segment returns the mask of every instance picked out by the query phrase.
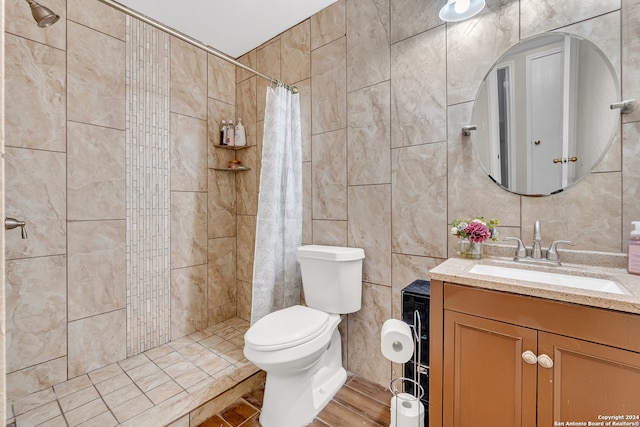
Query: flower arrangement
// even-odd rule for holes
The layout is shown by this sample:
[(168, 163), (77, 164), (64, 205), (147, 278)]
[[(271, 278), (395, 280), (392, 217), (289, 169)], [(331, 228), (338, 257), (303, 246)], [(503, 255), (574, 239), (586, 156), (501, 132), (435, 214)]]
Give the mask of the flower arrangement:
[(450, 233), (460, 239), (460, 255), (469, 258), (482, 258), (482, 243), (490, 239), (495, 242), (498, 238), (497, 226), (499, 225), (499, 219), (492, 219), (488, 221), (482, 216), (478, 216), (473, 219), (467, 218), (454, 219), (451, 223)]
[(474, 243), (481, 243), (489, 239), (496, 241), (498, 237), (497, 227), (499, 224), (499, 219), (493, 219), (486, 221), (483, 216), (478, 216), (473, 219), (464, 218), (453, 220), (451, 224), (451, 234), (452, 234), (460, 238), (467, 238)]

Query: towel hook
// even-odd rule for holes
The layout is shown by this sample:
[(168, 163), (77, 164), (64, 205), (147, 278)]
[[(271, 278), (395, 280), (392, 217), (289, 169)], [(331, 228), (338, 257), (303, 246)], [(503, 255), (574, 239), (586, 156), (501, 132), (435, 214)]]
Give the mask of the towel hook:
[(629, 100), (624, 100), (620, 102), (614, 103), (610, 105), (610, 109), (620, 109), (621, 114), (627, 114), (632, 112), (637, 108), (638, 104), (637, 100), (633, 99), (627, 99)]
[(471, 131), (477, 130), (477, 126), (475, 125), (466, 125), (462, 127), (462, 135), (466, 136), (470, 136), (471, 135)]

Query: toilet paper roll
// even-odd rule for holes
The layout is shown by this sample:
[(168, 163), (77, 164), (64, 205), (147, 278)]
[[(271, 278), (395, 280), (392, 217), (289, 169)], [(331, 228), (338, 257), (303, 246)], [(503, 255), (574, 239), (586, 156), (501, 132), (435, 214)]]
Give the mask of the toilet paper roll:
[(414, 347), (414, 342), (412, 333), (408, 324), (398, 319), (389, 319), (384, 322), (381, 332), (381, 350), (383, 355), (392, 362), (399, 363), (404, 363), (412, 358)]
[(391, 422), (390, 427), (409, 427), (424, 426), (424, 405), (417, 399), (413, 396), (407, 393), (401, 393), (391, 398)]

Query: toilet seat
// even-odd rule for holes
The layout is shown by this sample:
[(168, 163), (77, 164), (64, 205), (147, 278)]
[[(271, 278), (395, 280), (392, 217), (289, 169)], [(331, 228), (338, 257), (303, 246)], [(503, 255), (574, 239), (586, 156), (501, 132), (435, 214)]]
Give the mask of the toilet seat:
[(297, 305), (268, 314), (253, 325), (245, 335), (245, 345), (257, 351), (275, 351), (297, 346), (312, 340), (322, 334), (328, 325), (330, 316), (326, 313), (309, 307)]

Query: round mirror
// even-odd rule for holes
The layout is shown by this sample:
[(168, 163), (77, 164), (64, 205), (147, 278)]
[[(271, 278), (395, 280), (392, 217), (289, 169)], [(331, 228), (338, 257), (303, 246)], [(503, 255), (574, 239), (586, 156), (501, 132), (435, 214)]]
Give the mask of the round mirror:
[(618, 79), (611, 64), (604, 54), (591, 42), (572, 35), (561, 33), (546, 33), (522, 41), (508, 50), (494, 65), (481, 84), (474, 103), (471, 124), (477, 127), (471, 134), (472, 144), (482, 167), (492, 180), (509, 191), (524, 195), (547, 195), (560, 192), (591, 172), (606, 153), (616, 133), (621, 110), (611, 110), (610, 105), (619, 101)]

